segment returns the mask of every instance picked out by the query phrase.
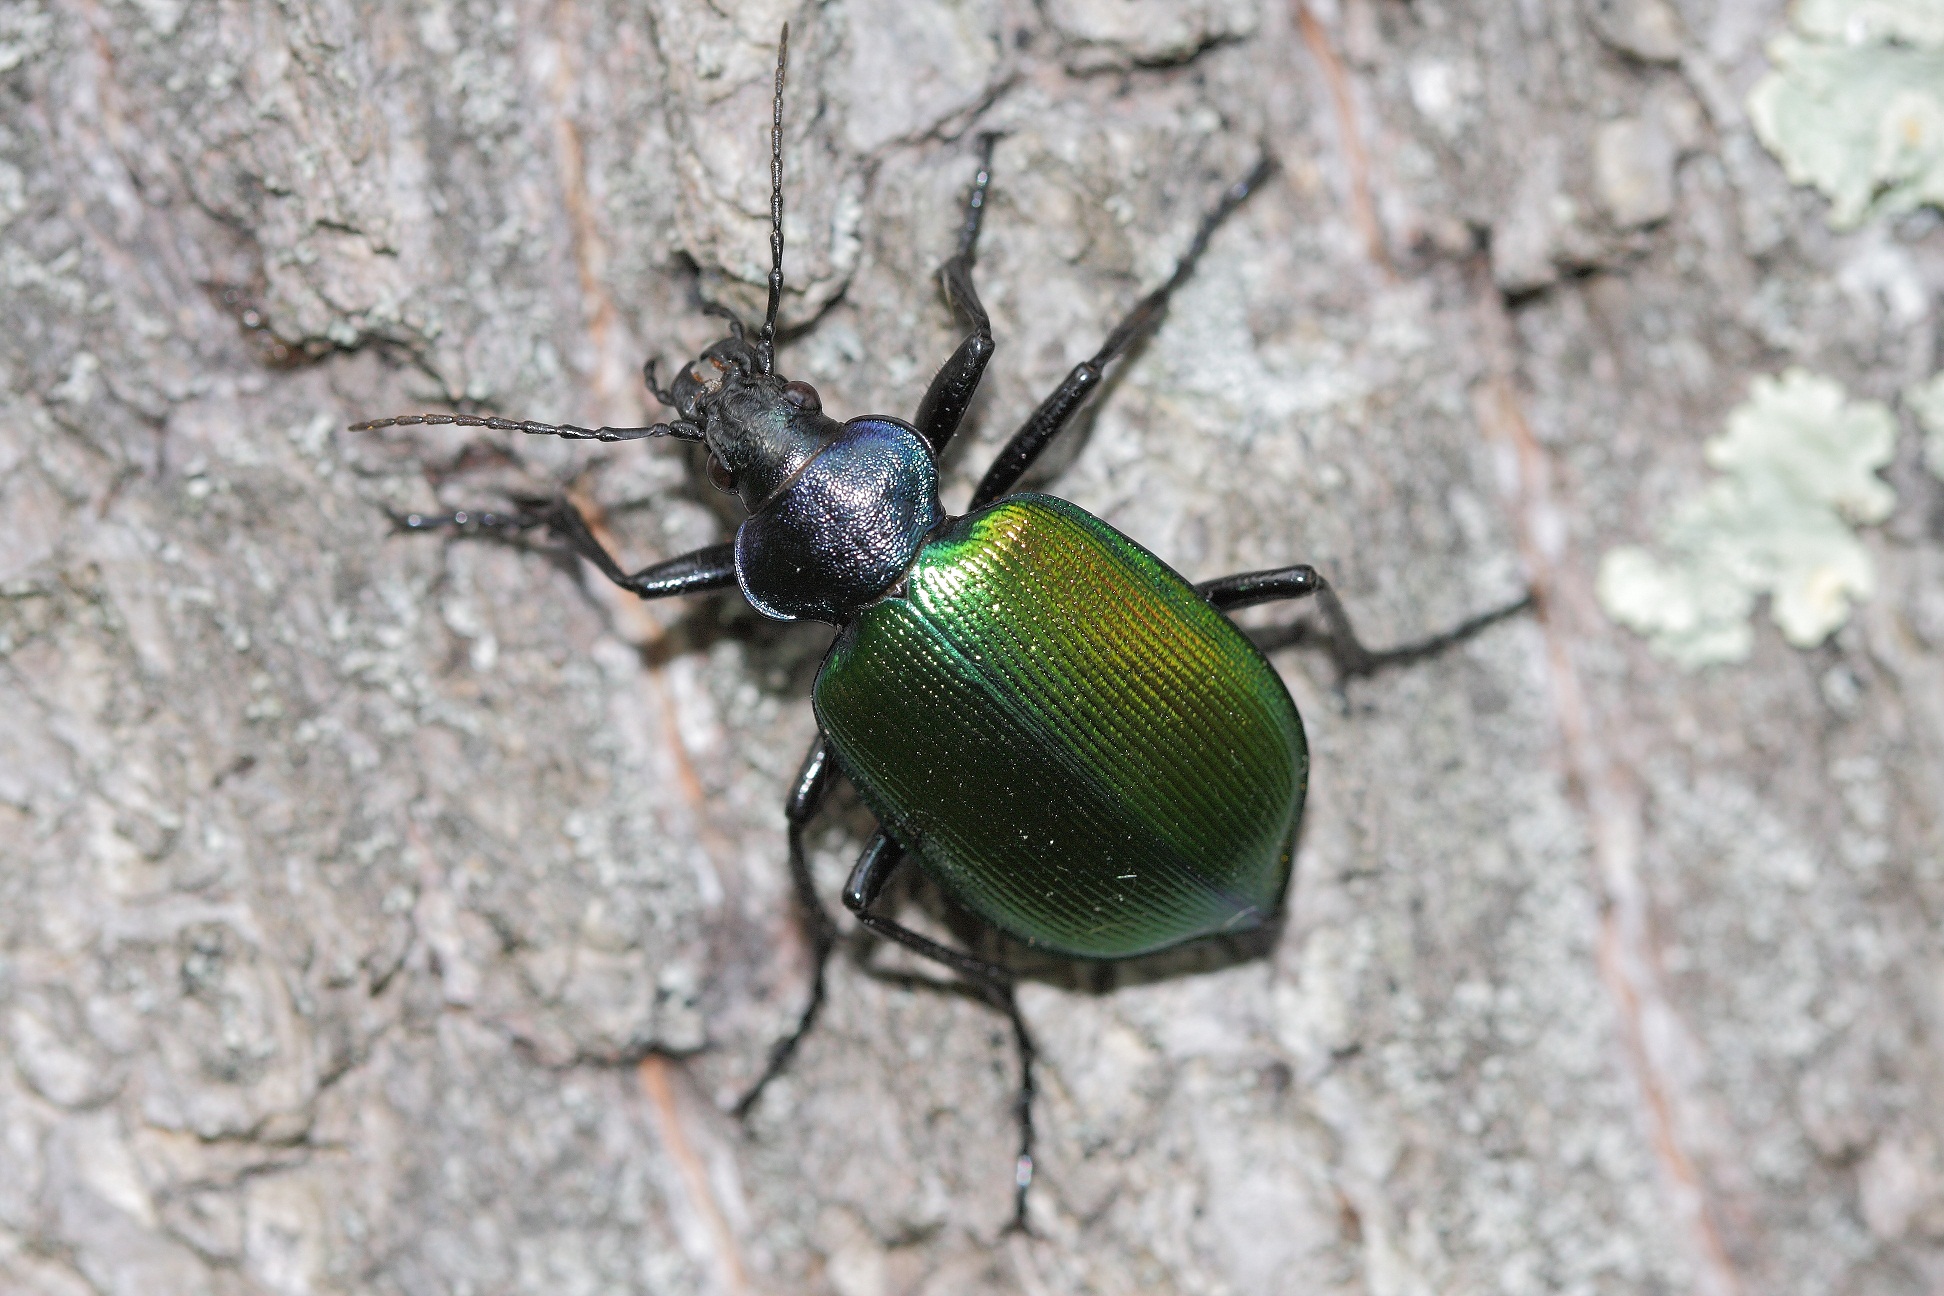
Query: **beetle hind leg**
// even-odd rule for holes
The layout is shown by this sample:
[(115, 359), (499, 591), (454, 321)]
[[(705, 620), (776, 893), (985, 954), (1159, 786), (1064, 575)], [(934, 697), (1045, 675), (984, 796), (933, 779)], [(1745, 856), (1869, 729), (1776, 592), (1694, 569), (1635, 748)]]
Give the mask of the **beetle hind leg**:
[(864, 849), (844, 891), (844, 902), (862, 925), (875, 934), (895, 942), (957, 973), (1007, 1016), (1013, 1030), (1021, 1066), (1015, 1113), (1020, 1134), (1014, 1177), (1014, 1212), (1008, 1230), (1028, 1233), (1027, 1200), (1034, 1173), (1032, 1104), (1036, 1093), (1035, 1080), (1036, 1049), (1018, 1005), (1010, 970), (951, 948), (869, 910), (904, 857), (904, 848), (881, 827)]
[(1325, 579), (1311, 565), (1301, 564), (1284, 568), (1242, 573), (1199, 583), (1194, 589), (1215, 608), (1225, 612), (1265, 603), (1316, 597), (1323, 625), (1321, 639), (1342, 681), (1431, 658), (1465, 641), (1490, 626), (1532, 607), (1535, 599), (1530, 592), (1505, 605), (1474, 616), (1444, 632), (1381, 650), (1368, 647), (1360, 640), (1338, 595)]
[(800, 1044), (814, 1026), (825, 998), (826, 968), (837, 941), (837, 927), (816, 895), (814, 879), (803, 844), (803, 832), (824, 801), (836, 767), (827, 741), (820, 733), (806, 755), (786, 806), (790, 869), (796, 895), (808, 925), (814, 963), (810, 995), (795, 1027), (773, 1046), (763, 1073), (734, 1105), (734, 1115), (745, 1119), (771, 1081), (785, 1070)]

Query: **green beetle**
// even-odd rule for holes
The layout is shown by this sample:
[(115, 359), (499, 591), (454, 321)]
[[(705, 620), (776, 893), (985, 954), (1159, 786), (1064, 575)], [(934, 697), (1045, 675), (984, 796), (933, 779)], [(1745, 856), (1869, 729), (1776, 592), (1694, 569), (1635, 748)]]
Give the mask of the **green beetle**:
[(840, 423), (824, 415), (815, 389), (774, 373), (775, 327), (783, 281), (781, 128), (787, 28), (779, 51), (772, 135), (772, 261), (766, 317), (753, 343), (738, 320), (664, 391), (648, 363), (647, 388), (678, 417), (649, 427), (595, 429), (468, 415), (407, 415), (353, 425), (455, 424), (604, 441), (665, 437), (706, 444), (710, 480), (739, 496), (749, 513), (733, 540), (626, 573), (567, 500), (511, 511), (403, 517), (406, 529), (551, 530), (619, 585), (647, 599), (737, 587), (757, 610), (776, 619), (822, 619), (841, 628), (813, 688), (819, 732), (788, 799), (790, 867), (817, 953), (811, 995), (799, 1021), (737, 1108), (746, 1114), (816, 1019), (837, 931), (816, 894), (801, 837), (840, 768), (881, 822), (843, 892), (860, 924), (966, 976), (1008, 1015), (1022, 1057), (1014, 1223), (1023, 1227), (1032, 1168), (1033, 1047), (1006, 968), (939, 944), (872, 908), (893, 871), (908, 853), (968, 909), (1017, 939), (1060, 956), (1127, 959), (1207, 936), (1256, 929), (1274, 917), (1288, 884), (1308, 773), (1304, 729), (1283, 682), (1223, 611), (1267, 601), (1319, 596), (1332, 655), (1345, 675), (1433, 653), (1524, 606), (1525, 599), (1417, 644), (1376, 654), (1361, 646), (1327, 583), (1305, 564), (1192, 584), (1109, 525), (1070, 503), (1013, 488), (1100, 382), (1106, 366), (1154, 327), (1219, 225), (1272, 170), (1267, 158), (1214, 205), (1170, 279), (1141, 301), (1035, 411), (991, 464), (963, 517), (948, 516), (940, 503), (937, 461), (961, 422), (995, 346), (972, 277), (994, 142), (986, 137), (956, 252), (938, 272), (944, 295), (970, 331), (930, 385), (911, 422), (875, 415)]

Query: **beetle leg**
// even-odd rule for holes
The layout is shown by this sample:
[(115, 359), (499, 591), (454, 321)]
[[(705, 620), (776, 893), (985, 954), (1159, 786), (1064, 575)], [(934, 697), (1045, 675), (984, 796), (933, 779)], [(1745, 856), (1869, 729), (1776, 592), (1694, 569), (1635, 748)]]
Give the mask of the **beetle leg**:
[(570, 501), (560, 500), (540, 508), (506, 513), (463, 510), (444, 515), (409, 514), (393, 516), (401, 531), (426, 532), (450, 527), (462, 530), (480, 529), (491, 532), (525, 532), (544, 525), (565, 541), (573, 551), (595, 565), (609, 580), (645, 599), (711, 591), (736, 585), (733, 542), (726, 542), (679, 555), (629, 574), (621, 568)]
[(904, 857), (904, 848), (881, 827), (864, 849), (844, 891), (845, 904), (866, 928), (960, 974), (1006, 1014), (1012, 1026), (1021, 1063), (1021, 1080), (1015, 1107), (1021, 1141), (1015, 1164), (1015, 1212), (1008, 1229), (1027, 1232), (1027, 1197), (1034, 1173), (1032, 1104), (1035, 1096), (1036, 1050), (1016, 1000), (1012, 973), (1004, 967), (955, 950), (869, 910)]
[(1534, 601), (1531, 592), (1508, 604), (1470, 618), (1446, 632), (1379, 651), (1367, 647), (1357, 635), (1337, 594), (1312, 566), (1301, 564), (1291, 567), (1243, 573), (1196, 584), (1195, 590), (1217, 610), (1231, 611), (1263, 603), (1317, 596), (1327, 637), (1326, 646), (1341, 679), (1370, 675), (1381, 669), (1422, 660), (1449, 649), (1494, 624), (1531, 607)]
[(1195, 591), (1218, 610), (1228, 611), (1267, 602), (1299, 599), (1320, 593), (1328, 588), (1327, 583), (1313, 567), (1302, 564), (1285, 568), (1243, 573), (1201, 582), (1195, 585)]
[(734, 586), (736, 579), (733, 542), (725, 542), (690, 552), (630, 573), (621, 568), (572, 503), (564, 499), (554, 502), (546, 517), (547, 524), (578, 554), (593, 564), (611, 581), (645, 599), (708, 591)]
[(837, 940), (837, 928), (818, 898), (802, 839), (803, 830), (821, 807), (836, 768), (827, 740), (820, 732), (806, 755), (786, 806), (790, 869), (795, 889), (810, 929), (814, 964), (810, 997), (793, 1031), (774, 1045), (764, 1072), (733, 1107), (737, 1118), (746, 1117), (767, 1085), (786, 1068), (798, 1046), (813, 1026), (825, 997), (825, 968)]
[(1112, 330), (1098, 352), (1075, 367), (1055, 391), (1047, 397), (999, 453), (976, 490), (968, 510), (977, 510), (1009, 493), (1029, 467), (1064, 428), (1102, 378), (1106, 366), (1154, 328), (1163, 316), (1173, 292), (1188, 278), (1216, 229), (1273, 170), (1273, 160), (1265, 156), (1250, 175), (1229, 188), (1203, 221), (1189, 247), (1169, 279), (1147, 296)]
[(876, 900), (903, 858), (903, 847), (881, 827), (869, 841), (854, 867), (843, 893), (843, 902), (852, 913), (861, 916)]
[(971, 331), (933, 379), (914, 416), (914, 424), (930, 446), (935, 460), (940, 455), (962, 421), (995, 347), (989, 320), (971, 278), (990, 175), (991, 158), (996, 135), (988, 135), (981, 139), (981, 160), (968, 199), (957, 252), (940, 267), (937, 276), (949, 307), (971, 325)]
[(452, 513), (432, 515), (417, 513), (391, 514), (391, 520), (399, 531), (430, 532), (450, 528), (463, 531), (475, 529), (490, 533), (510, 532), (521, 533), (546, 524), (548, 520), (546, 513), (517, 508), (510, 512), (497, 512), (489, 510), (459, 510)]

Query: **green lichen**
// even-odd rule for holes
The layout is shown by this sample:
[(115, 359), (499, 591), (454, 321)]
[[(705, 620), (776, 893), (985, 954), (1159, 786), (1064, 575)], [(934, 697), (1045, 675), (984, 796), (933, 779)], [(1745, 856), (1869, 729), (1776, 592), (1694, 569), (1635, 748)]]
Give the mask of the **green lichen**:
[(1944, 480), (1944, 372), (1940, 372), (1925, 382), (1908, 389), (1904, 395), (1905, 403), (1917, 419), (1925, 434), (1924, 459), (1926, 465), (1933, 474)]
[(1729, 414), (1725, 434), (1708, 444), (1705, 457), (1724, 475), (1677, 508), (1658, 535), (1661, 557), (1631, 545), (1608, 552), (1602, 564), (1597, 589), (1601, 604), (1614, 619), (1652, 640), (1655, 650), (1686, 668), (1746, 659), (1753, 645), (1750, 617), (1759, 596), (1770, 596), (1772, 617), (1790, 644), (1811, 648), (1845, 621), (1852, 602), (1870, 597), (1875, 584), (1872, 563), (1851, 525), (1883, 521), (1895, 504), (1894, 492), (1874, 474), (1892, 457), (1897, 427), (1888, 408), (1873, 402), (1848, 402), (1839, 383), (1792, 368), (1778, 379), (1756, 378), (1749, 399)]
[(1813, 184), (1831, 199), (1831, 225), (1850, 228), (1874, 216), (1906, 211), (1925, 203), (1944, 205), (1944, 0), (1802, 0), (1793, 14), (1794, 31), (1774, 38), (1768, 50), (1775, 67), (1750, 93), (1749, 110), (1758, 135), (1796, 184)]

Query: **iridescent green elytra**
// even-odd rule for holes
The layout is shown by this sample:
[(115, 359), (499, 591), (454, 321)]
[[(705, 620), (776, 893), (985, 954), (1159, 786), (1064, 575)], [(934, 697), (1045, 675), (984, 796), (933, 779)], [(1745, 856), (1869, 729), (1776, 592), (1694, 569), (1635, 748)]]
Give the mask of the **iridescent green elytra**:
[(1292, 840), (1306, 791), (1307, 755), (1302, 725), (1285, 687), (1261, 654), (1177, 573), (1099, 519), (1055, 497), (1021, 493), (952, 523), (923, 547), (902, 594), (865, 608), (842, 630), (815, 684), (815, 712), (840, 761), (886, 829), (966, 905), (996, 926), (1039, 947), (1072, 956), (1120, 959), (1202, 936), (1256, 928), (1274, 912), (1290, 875)]

